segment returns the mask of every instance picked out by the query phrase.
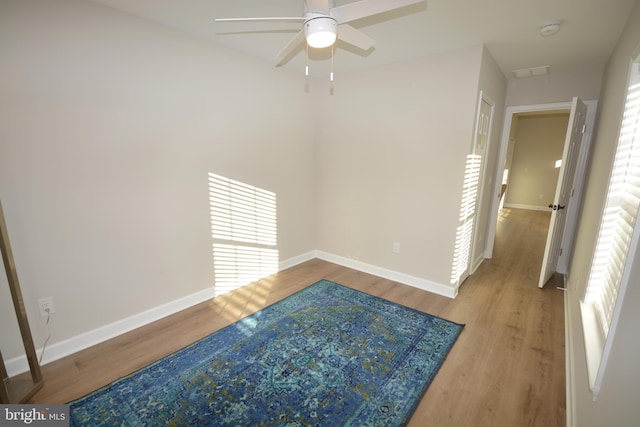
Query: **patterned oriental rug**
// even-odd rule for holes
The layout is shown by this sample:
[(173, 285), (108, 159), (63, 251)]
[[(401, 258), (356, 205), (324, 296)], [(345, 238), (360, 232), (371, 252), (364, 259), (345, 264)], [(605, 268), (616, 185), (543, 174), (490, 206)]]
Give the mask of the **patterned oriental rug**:
[(345, 426), (397, 426), (406, 424), (464, 326), (387, 301), (328, 281), (322, 280), (171, 355), (82, 398), (70, 403), (70, 426), (160, 426), (164, 425), (265, 426), (282, 425)]

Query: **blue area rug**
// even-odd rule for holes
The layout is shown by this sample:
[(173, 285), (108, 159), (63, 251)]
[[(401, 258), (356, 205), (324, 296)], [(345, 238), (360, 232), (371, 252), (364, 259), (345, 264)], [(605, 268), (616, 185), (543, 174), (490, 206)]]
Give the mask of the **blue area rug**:
[(284, 425), (289, 426), (396, 426), (405, 424), (436, 374), (464, 326), (423, 313), (328, 281), (322, 280), (181, 350), (70, 404), (71, 426), (161, 426), (165, 425), (264, 426)]

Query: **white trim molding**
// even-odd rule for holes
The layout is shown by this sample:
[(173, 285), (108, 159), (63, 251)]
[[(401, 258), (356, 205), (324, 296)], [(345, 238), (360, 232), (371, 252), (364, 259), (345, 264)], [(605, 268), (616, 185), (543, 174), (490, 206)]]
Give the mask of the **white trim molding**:
[(549, 213), (551, 209), (546, 206), (527, 205), (523, 204), (505, 203), (504, 204), (504, 208), (521, 209), (527, 210), (542, 211), (549, 211)]
[(317, 258), (343, 266), (391, 280), (420, 289), (454, 299), (457, 295), (459, 289), (406, 274), (381, 267), (376, 266), (359, 261), (336, 255), (321, 251), (316, 251)]
[(565, 277), (565, 281), (564, 286), (565, 290), (564, 294), (565, 342), (565, 373), (566, 401), (565, 405), (566, 417), (566, 427), (577, 427), (575, 418), (576, 410), (576, 403), (575, 396), (576, 392), (574, 358), (574, 348), (573, 344), (574, 340), (574, 332), (572, 319), (573, 313), (572, 314), (569, 293), (570, 291)]
[[(210, 299), (214, 298), (214, 288), (212, 287), (161, 305), (118, 321), (86, 332), (53, 344), (47, 348), (41, 364), (46, 364), (128, 332)], [(29, 367), (27, 357), (23, 355), (6, 361), (6, 368), (10, 377), (28, 371)], [(40, 355), (44, 349), (38, 348), (36, 353)]]
[(314, 250), (307, 252), (282, 261), (279, 264), (279, 271), (282, 271), (286, 269), (290, 268), (317, 257), (317, 251)]
[[(43, 360), (43, 364), (49, 363), (138, 328), (198, 304), (214, 298), (215, 294), (215, 288), (211, 287), (197, 292), (101, 327), (86, 332), (47, 347)], [(387, 269), (375, 266), (317, 250), (313, 250), (279, 262), (279, 271), (289, 268), (310, 260), (316, 258), (378, 276), (454, 299), (458, 289)], [(6, 368), (10, 377), (30, 370), (26, 356), (20, 356), (6, 361)], [(39, 348), (36, 353), (41, 354), (43, 348)]]

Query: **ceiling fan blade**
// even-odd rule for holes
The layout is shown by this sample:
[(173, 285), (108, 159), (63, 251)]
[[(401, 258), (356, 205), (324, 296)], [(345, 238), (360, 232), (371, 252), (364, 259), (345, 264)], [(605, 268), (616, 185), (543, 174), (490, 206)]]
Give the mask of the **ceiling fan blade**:
[(277, 62), (276, 66), (280, 66), (284, 64), (290, 55), (294, 52), (297, 47), (305, 41), (304, 31), (301, 31), (296, 34), (294, 38), (290, 40), (288, 44), (280, 51), (276, 58)]
[(376, 43), (374, 39), (371, 38), (365, 34), (351, 26), (347, 24), (342, 24), (338, 26), (338, 39), (366, 51), (373, 47)]
[(214, 19), (215, 22), (236, 22), (257, 21), (280, 21), (278, 22), (285, 21), (304, 22), (306, 18), (302, 17), (260, 17), (256, 18), (224, 18)]
[(350, 22), (359, 19), (407, 6), (425, 2), (425, 0), (363, 0), (336, 7), (331, 9), (331, 15), (336, 19), (339, 24)]

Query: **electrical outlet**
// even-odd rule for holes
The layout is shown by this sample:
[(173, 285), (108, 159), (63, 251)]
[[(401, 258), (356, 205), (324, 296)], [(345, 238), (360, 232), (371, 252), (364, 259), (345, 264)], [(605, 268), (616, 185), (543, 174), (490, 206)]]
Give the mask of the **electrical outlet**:
[(397, 254), (400, 253), (400, 243), (398, 242), (394, 242), (393, 245), (392, 251)]
[(38, 300), (38, 303), (41, 316), (45, 317), (51, 314), (55, 313), (55, 308), (54, 304), (53, 299), (52, 297), (48, 297)]

